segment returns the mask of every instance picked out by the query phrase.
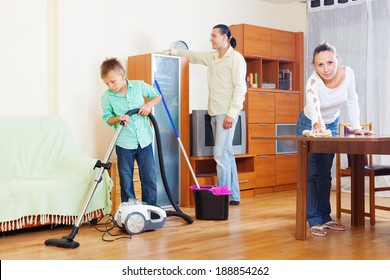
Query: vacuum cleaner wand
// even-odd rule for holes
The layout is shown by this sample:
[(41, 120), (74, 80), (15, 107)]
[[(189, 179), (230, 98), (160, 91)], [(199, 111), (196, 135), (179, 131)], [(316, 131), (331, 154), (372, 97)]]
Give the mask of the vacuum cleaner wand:
[[(65, 248), (77, 248), (80, 244), (73, 240), (77, 234), (88, 206), (99, 183), (101, 182), (103, 174), (106, 169), (109, 170), (111, 167), (111, 163), (108, 162), (109, 158), (110, 158), (115, 147), (116, 142), (122, 130), (124, 125), (124, 121), (121, 121), (119, 126), (115, 133), (108, 150), (102, 163), (99, 159), (96, 163), (94, 169), (98, 166), (99, 170), (95, 177), (94, 181), (92, 185), (87, 199), (77, 219), (76, 223), (71, 232), (69, 236), (64, 236), (59, 239), (49, 239), (45, 241), (45, 245), (58, 247)], [(132, 114), (137, 113), (140, 109), (135, 109), (128, 112)]]
[[(87, 199), (70, 234), (58, 239), (49, 239), (45, 241), (45, 245), (66, 248), (77, 248), (80, 244), (73, 240), (77, 234), (88, 206), (99, 183), (101, 182), (104, 171), (111, 169), (111, 164), (109, 160), (115, 147), (118, 138), (124, 126), (124, 121), (120, 121), (120, 125), (116, 131), (103, 161), (98, 160), (94, 168), (98, 167), (99, 171), (96, 176), (92, 185)], [(159, 129), (156, 120), (152, 114), (147, 115), (152, 121), (155, 132), (159, 157), (160, 169), (164, 187), (169, 200), (176, 211), (166, 211), (167, 216), (178, 216), (184, 219), (190, 224), (194, 221), (191, 217), (183, 213), (176, 204), (173, 199), (167, 181), (164, 167), (161, 143)], [(139, 108), (130, 110), (126, 114), (130, 116), (139, 112)]]

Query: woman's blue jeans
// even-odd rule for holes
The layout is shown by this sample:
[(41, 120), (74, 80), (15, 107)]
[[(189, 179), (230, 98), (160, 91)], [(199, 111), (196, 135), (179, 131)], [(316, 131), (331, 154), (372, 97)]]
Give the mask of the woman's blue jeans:
[(129, 198), (135, 198), (133, 178), (134, 168), (134, 161), (137, 161), (141, 183), (142, 195), (142, 201), (150, 205), (156, 205), (157, 197), (157, 188), (155, 166), (152, 144), (150, 144), (142, 149), (139, 145), (137, 149), (126, 149), (116, 146), (118, 170), (120, 179), (121, 193), (121, 198), (122, 202), (127, 202)]
[(235, 128), (237, 122), (237, 118), (235, 119), (231, 128), (229, 129), (224, 129), (222, 126), (224, 119), (226, 115), (211, 116), (211, 123), (215, 144), (213, 151), (217, 167), (218, 186), (227, 186), (231, 192), (230, 196), (230, 200), (236, 201), (240, 201), (240, 193), (238, 179), (238, 174), (234, 155), (233, 146), (233, 140)]
[[(308, 167), (307, 190), (307, 220), (310, 227), (311, 227), (317, 224), (323, 224), (332, 220), (330, 215), (331, 211), (330, 199), (331, 183), (332, 179), (331, 174), (331, 170), (334, 158), (334, 154), (308, 153)], [(302, 111), (297, 121), (296, 134), (301, 136), (303, 130), (312, 130), (312, 124), (310, 119), (305, 116)], [(338, 129), (339, 117), (332, 124), (326, 124), (326, 128), (331, 130), (333, 136), (338, 135)]]

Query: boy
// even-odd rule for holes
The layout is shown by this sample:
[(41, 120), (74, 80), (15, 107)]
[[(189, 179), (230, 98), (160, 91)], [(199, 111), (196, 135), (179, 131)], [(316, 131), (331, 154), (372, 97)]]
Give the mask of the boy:
[[(112, 126), (116, 130), (121, 121), (124, 121), (124, 126), (116, 143), (116, 149), (118, 169), (120, 180), (122, 202), (127, 202), (129, 198), (135, 198), (133, 179), (134, 163), (135, 159), (138, 165), (141, 182), (142, 194), (142, 201), (150, 205), (156, 205), (157, 195), (157, 189), (154, 156), (151, 143), (153, 136), (149, 121), (148, 115), (154, 106), (158, 104), (162, 98), (157, 90), (143, 81), (129, 80), (125, 78), (125, 70), (119, 61), (115, 58), (105, 59), (100, 68), (102, 81), (107, 85), (108, 89), (101, 98), (103, 114), (103, 120), (107, 125)], [(140, 108), (139, 112), (130, 116), (124, 114), (128, 111), (136, 108)], [(145, 104), (144, 97), (148, 98), (150, 101)]]

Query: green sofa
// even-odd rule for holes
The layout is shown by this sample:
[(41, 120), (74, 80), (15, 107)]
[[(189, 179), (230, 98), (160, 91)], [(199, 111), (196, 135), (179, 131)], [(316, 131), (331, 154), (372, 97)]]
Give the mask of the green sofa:
[[(0, 116), (0, 232), (8, 231), (28, 227), (49, 224), (63, 224), (70, 225), (75, 224), (82, 208), (85, 203), (99, 168), (93, 169), (97, 160), (82, 155), (76, 145), (70, 129), (63, 119), (57, 116)], [(88, 208), (83, 218), (83, 222), (110, 213), (111, 209), (110, 193), (112, 186), (112, 182), (106, 170), (92, 198)]]

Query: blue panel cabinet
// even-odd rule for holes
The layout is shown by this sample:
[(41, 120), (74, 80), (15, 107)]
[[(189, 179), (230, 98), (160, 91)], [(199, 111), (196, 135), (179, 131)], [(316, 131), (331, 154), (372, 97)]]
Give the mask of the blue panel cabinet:
[[(183, 58), (158, 54), (145, 54), (128, 57), (127, 76), (129, 79), (142, 80), (155, 87), (154, 80), (157, 80), (175, 125), (179, 133), (185, 149), (189, 152), (189, 133), (188, 82), (189, 71), (188, 62)], [(155, 106), (152, 112), (158, 124), (163, 149), (162, 150), (165, 171), (168, 184), (173, 198), (177, 204), (183, 205), (187, 205), (189, 200), (188, 195), (189, 171), (183, 158), (181, 152), (174, 130), (171, 124), (166, 109), (161, 101), (157, 106)], [(170, 202), (166, 193), (161, 175), (156, 141), (154, 140), (153, 146), (155, 159), (158, 190), (157, 204), (160, 206), (170, 206)]]

